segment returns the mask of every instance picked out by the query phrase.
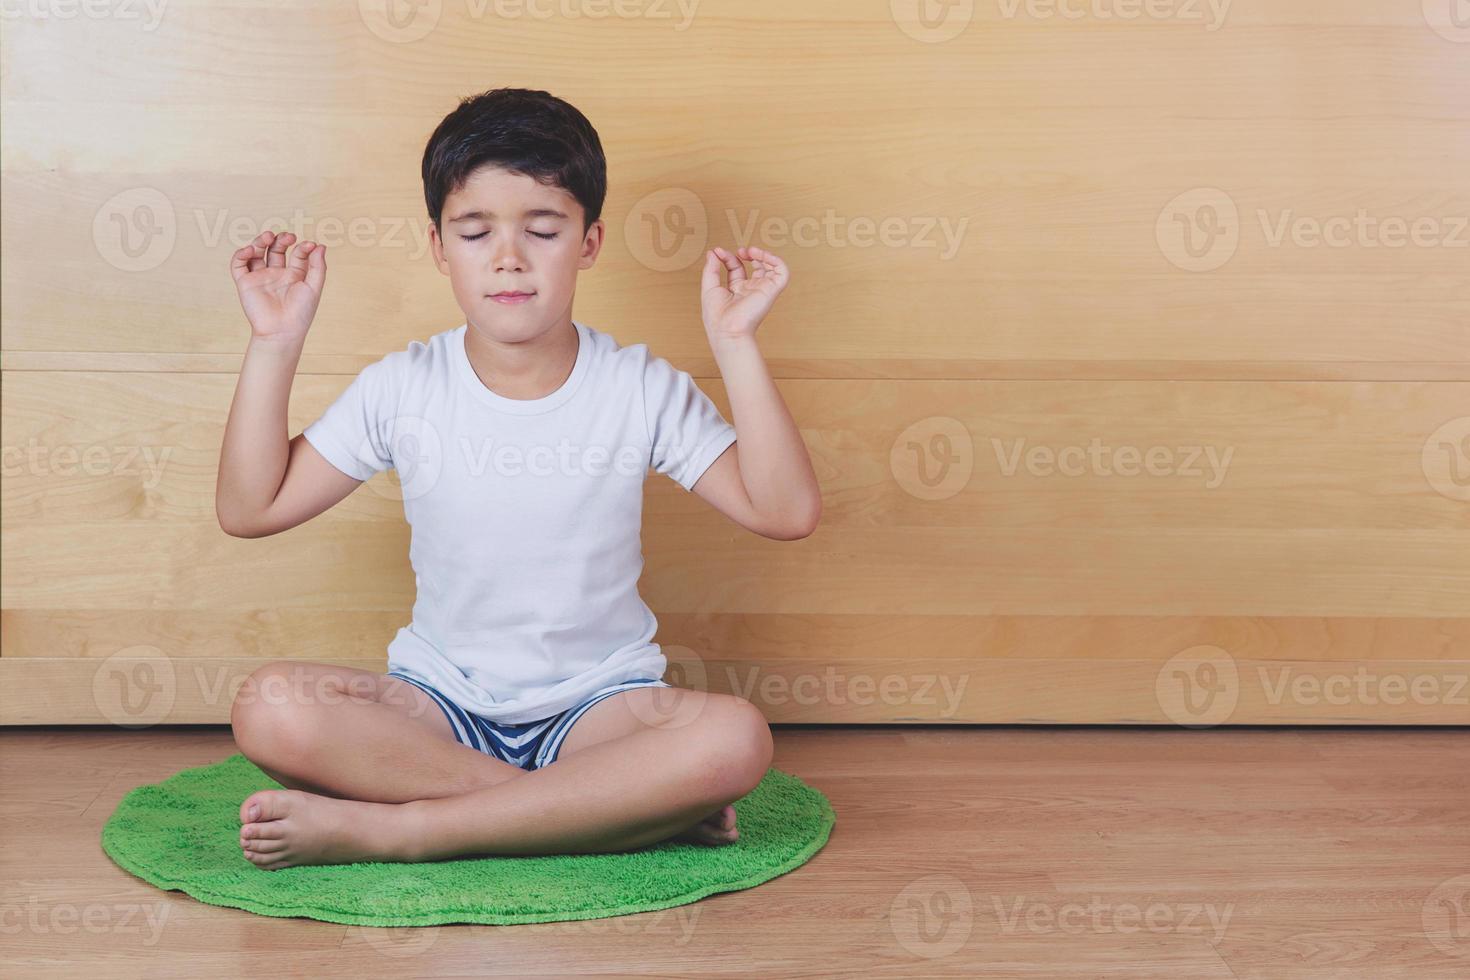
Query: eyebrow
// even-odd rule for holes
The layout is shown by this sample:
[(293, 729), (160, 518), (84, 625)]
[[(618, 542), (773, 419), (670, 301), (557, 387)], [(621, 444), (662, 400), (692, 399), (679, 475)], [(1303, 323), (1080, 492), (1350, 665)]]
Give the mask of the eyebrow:
[[(450, 219), (450, 223), (465, 221), (493, 219), (497, 216), (492, 211), (475, 210), (460, 214)], [(523, 216), (532, 218), (539, 217), (551, 217), (565, 219), (570, 215), (553, 208), (536, 208), (525, 211)]]

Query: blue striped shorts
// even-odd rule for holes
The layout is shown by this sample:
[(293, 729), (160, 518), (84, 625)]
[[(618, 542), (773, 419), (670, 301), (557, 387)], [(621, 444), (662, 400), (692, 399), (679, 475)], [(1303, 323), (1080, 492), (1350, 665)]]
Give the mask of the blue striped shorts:
[(409, 683), (423, 691), (440, 707), (448, 720), (458, 742), (528, 771), (539, 769), (554, 762), (565, 738), (572, 725), (584, 712), (603, 699), (617, 693), (643, 686), (672, 686), (657, 678), (640, 678), (613, 685), (598, 691), (581, 703), (556, 715), (536, 721), (519, 724), (498, 723), (463, 709), (435, 688), (400, 671), (390, 670), (387, 675)]

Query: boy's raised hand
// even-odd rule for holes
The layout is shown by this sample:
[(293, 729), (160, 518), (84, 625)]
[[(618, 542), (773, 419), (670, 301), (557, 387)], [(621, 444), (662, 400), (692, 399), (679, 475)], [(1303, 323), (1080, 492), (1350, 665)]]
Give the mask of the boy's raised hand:
[(286, 254), (295, 238), (295, 234), (264, 231), (252, 242), (233, 253), (230, 268), (240, 299), (255, 338), (275, 342), (293, 342), (304, 338), (317, 310), (325, 280), (325, 245), (303, 240), (290, 256)]
[[(701, 295), (703, 320), (712, 341), (751, 336), (789, 280), (789, 272), (785, 263), (773, 253), (757, 247), (741, 247), (733, 254), (717, 246), (707, 252), (702, 275)], [(721, 264), (728, 272), (729, 285), (721, 283)], [(748, 278), (742, 260), (750, 261), (753, 272)]]

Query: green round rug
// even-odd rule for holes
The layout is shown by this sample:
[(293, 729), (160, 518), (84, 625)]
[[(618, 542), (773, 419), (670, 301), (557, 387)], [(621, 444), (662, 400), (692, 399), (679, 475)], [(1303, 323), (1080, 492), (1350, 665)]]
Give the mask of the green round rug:
[(282, 787), (239, 753), (218, 763), (186, 769), (160, 783), (136, 787), (124, 797), (101, 831), (101, 847), (117, 865), (159, 888), (182, 891), (203, 902), (272, 916), (301, 917), (362, 926), (426, 926), (450, 923), (517, 924), (601, 918), (685, 905), (713, 893), (751, 888), (802, 865), (825, 844), (836, 819), (827, 797), (796, 777), (772, 768), (753, 791), (735, 803), (740, 837), (732, 844), (718, 846), (665, 842), (628, 853), (536, 856), (490, 856), (417, 863), (373, 862), (260, 870), (242, 856), (239, 845), (239, 805), (252, 791)]

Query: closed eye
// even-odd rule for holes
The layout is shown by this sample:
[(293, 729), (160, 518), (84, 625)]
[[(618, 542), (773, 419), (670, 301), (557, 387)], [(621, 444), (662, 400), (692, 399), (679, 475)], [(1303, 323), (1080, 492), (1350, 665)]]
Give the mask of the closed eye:
[[(557, 238), (559, 233), (545, 233), (529, 232), (529, 234), (544, 240), (551, 240)], [(468, 241), (475, 241), (485, 236), (489, 232), (482, 232), (476, 235), (470, 236), (460, 235), (462, 239)]]

